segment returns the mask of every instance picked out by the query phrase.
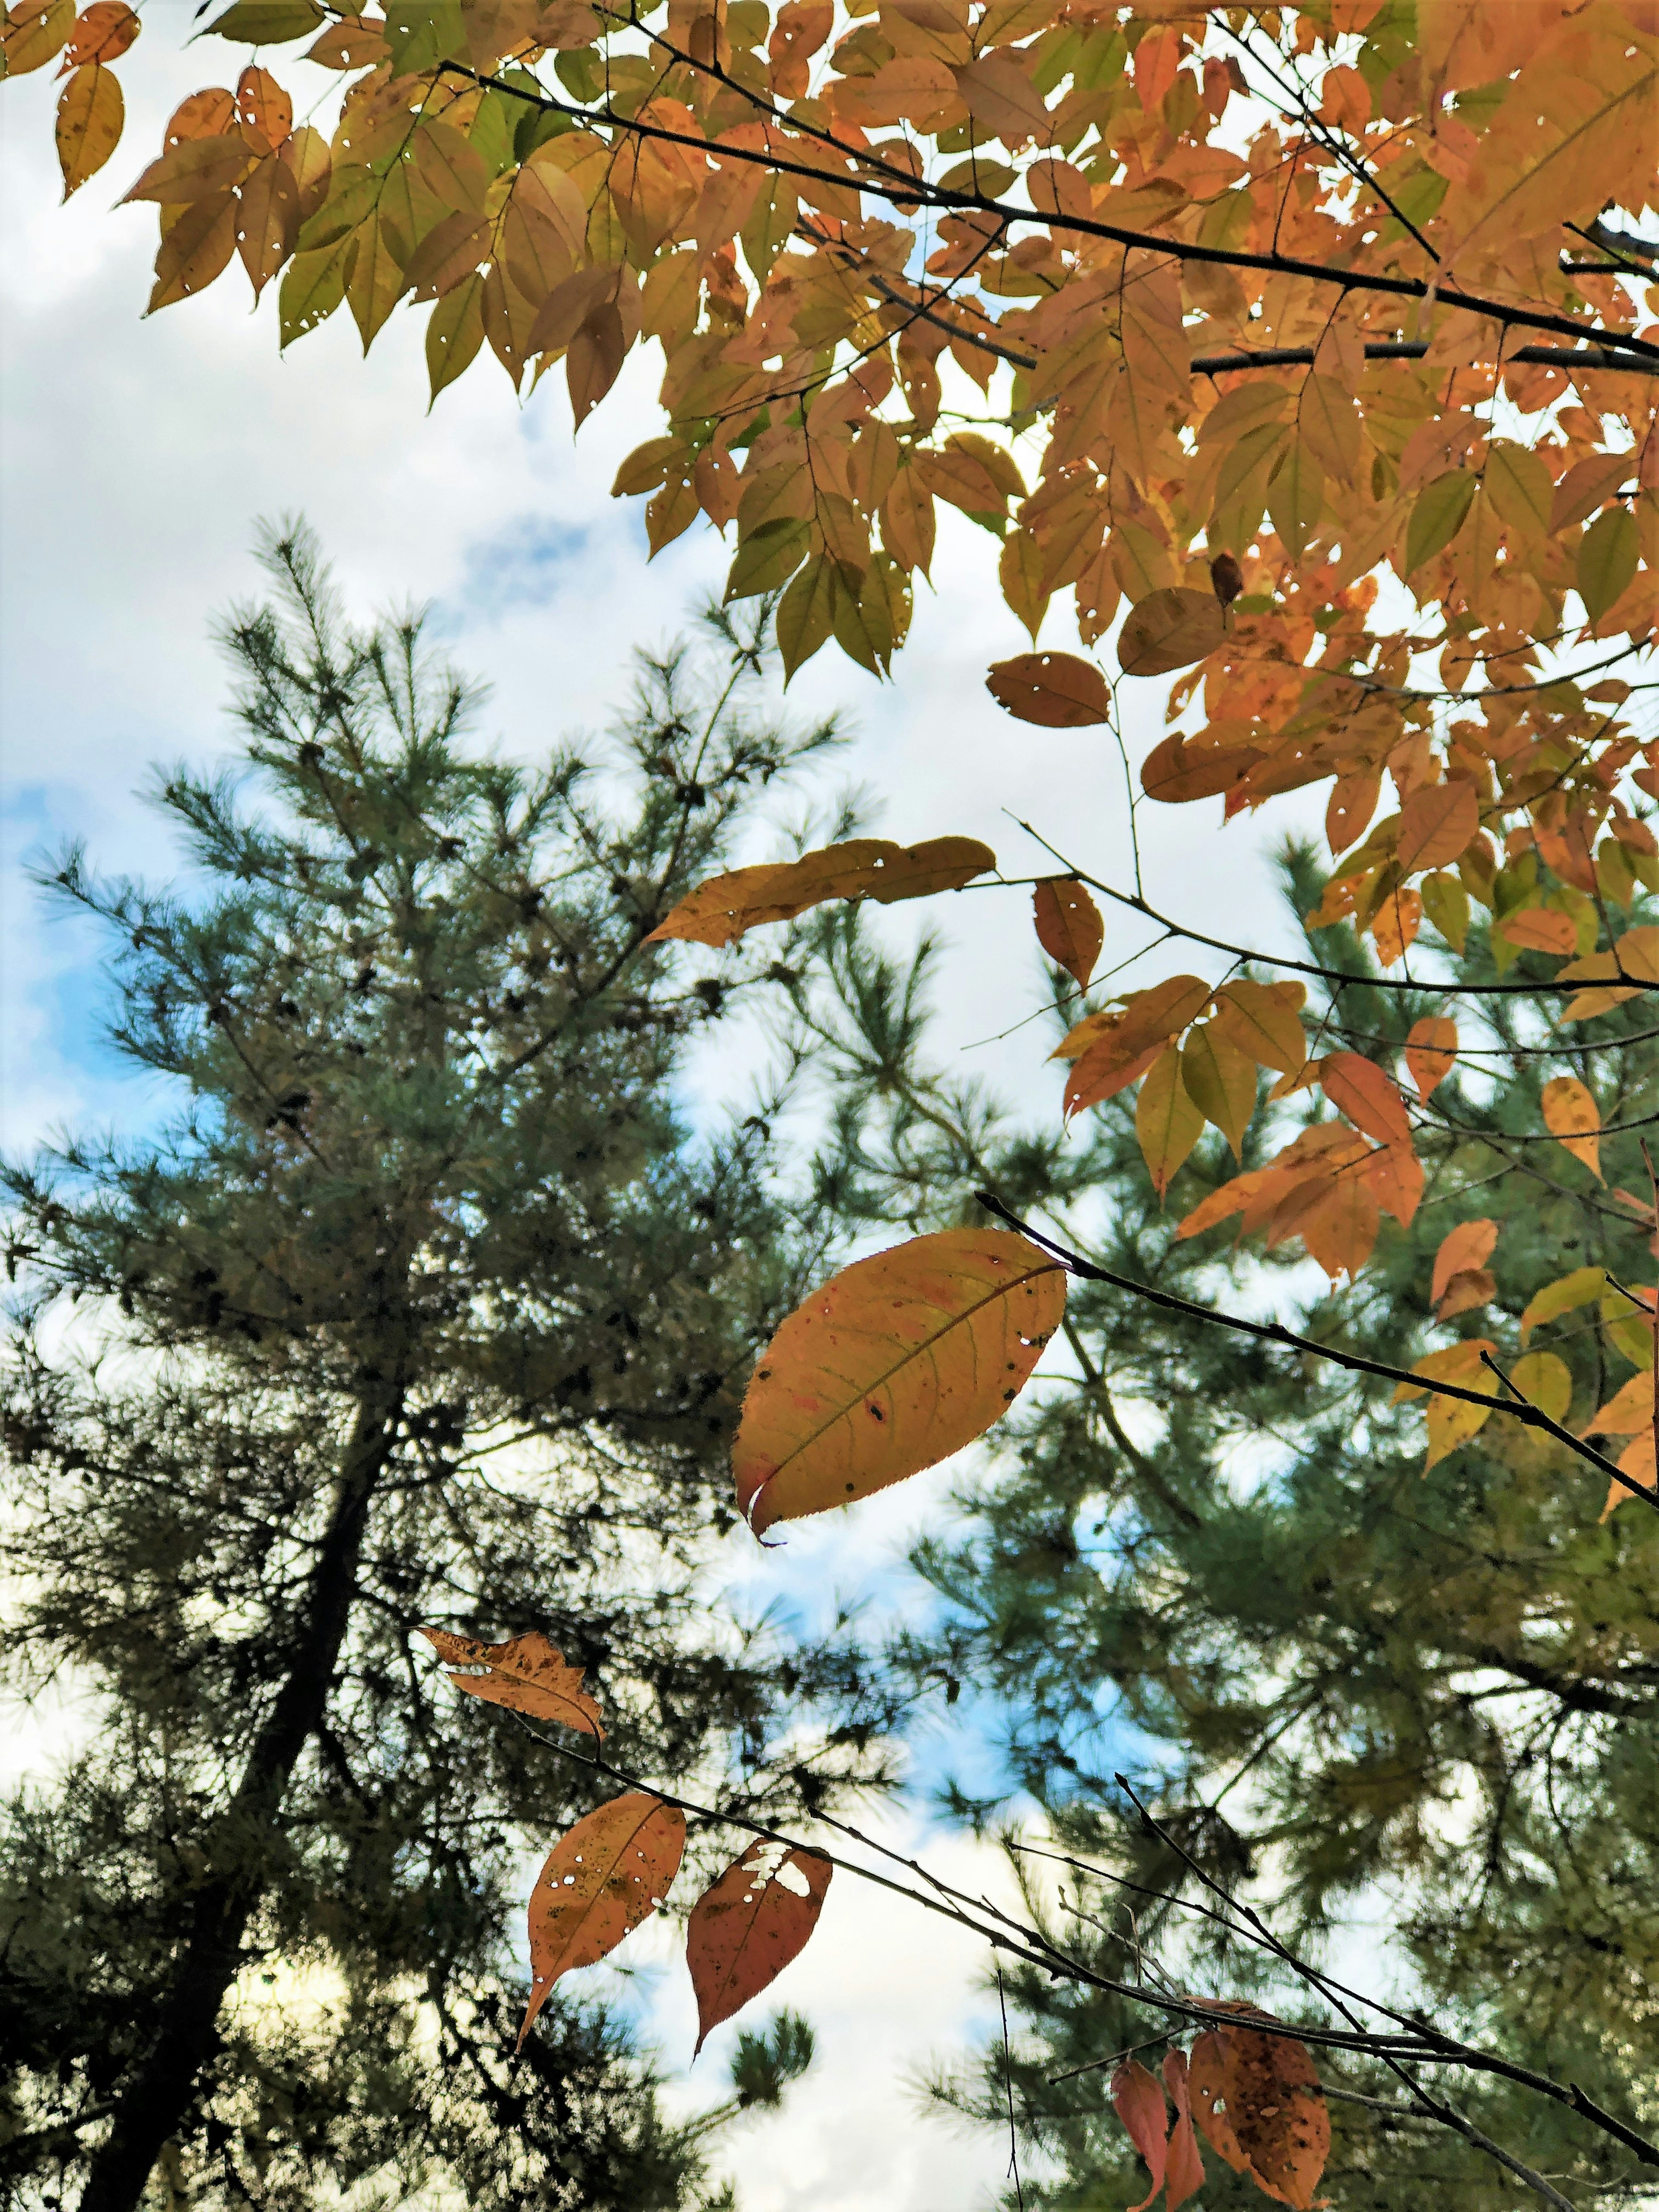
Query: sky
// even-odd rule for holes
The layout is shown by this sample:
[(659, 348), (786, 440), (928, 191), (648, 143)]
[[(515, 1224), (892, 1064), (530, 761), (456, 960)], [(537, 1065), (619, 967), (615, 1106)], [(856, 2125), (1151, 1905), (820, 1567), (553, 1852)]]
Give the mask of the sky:
[[(101, 867), (167, 878), (177, 860), (137, 793), (155, 763), (219, 761), (232, 738), (210, 617), (256, 587), (251, 544), (258, 519), (303, 514), (318, 532), (354, 610), (425, 600), (456, 659), (494, 684), (482, 734), (508, 754), (538, 759), (557, 737), (604, 727), (635, 647), (661, 645), (724, 576), (724, 549), (701, 524), (647, 566), (641, 506), (609, 496), (621, 457), (656, 431), (657, 351), (632, 359), (617, 390), (574, 441), (560, 376), (521, 404), (487, 355), (428, 411), (419, 318), (396, 314), (366, 362), (344, 313), (279, 357), (272, 300), (255, 314), (239, 270), (198, 300), (145, 319), (155, 212), (112, 205), (153, 152), (175, 100), (228, 71), (222, 53), (154, 34), (185, 2), (166, 0), (123, 66), (128, 135), (110, 166), (61, 208), (46, 71), (0, 97), (0, 1146), (24, 1152), (62, 1127), (141, 1126), (160, 1101), (98, 1042), (94, 939), (46, 908), (27, 873), (66, 838), (82, 838)], [(814, 2020), (822, 2061), (780, 2116), (744, 2123), (720, 2154), (750, 2212), (963, 2212), (994, 2200), (1007, 2143), (917, 2118), (915, 2075), (989, 2022), (983, 1948), (845, 1879), (833, 1890), (816, 1939), (775, 1991)], [(1042, 732), (1011, 720), (983, 690), (985, 665), (1029, 642), (997, 593), (990, 541), (947, 509), (933, 581), (887, 685), (826, 649), (798, 677), (788, 703), (804, 715), (842, 713), (858, 734), (833, 773), (880, 794), (880, 830), (905, 842), (953, 831), (982, 837), (1016, 875), (1046, 865), (1009, 817), (1028, 817), (1078, 862), (1113, 883), (1132, 882), (1121, 763), (1104, 731)], [(1036, 1006), (1041, 977), (1025, 890), (951, 900), (929, 912), (952, 945), (939, 989), (943, 1046), (1038, 1113), (1058, 1109), (1060, 1079), (1024, 1038), (978, 1047)], [(1225, 935), (1285, 942), (1267, 846), (1247, 823), (1220, 830), (1218, 803), (1141, 811), (1147, 894), (1185, 922)], [(944, 1509), (948, 1467), (865, 1504), (853, 1524), (816, 1523), (741, 1581), (751, 1600), (875, 1582), (890, 1605), (922, 1601), (898, 1564), (911, 1537)], [(672, 2067), (682, 2068), (694, 2038), (689, 1989), (659, 1960), (639, 1985), (643, 2018)], [(1001, 1879), (990, 1855), (930, 1828), (922, 1810), (895, 1814), (883, 1832), (976, 1887)], [(684, 2110), (719, 2101), (729, 2029), (672, 2094)], [(1134, 758), (1161, 736), (1161, 686), (1128, 706)], [(1138, 966), (1136, 982), (1183, 967), (1221, 970), (1191, 950)], [(1110, 915), (1105, 966), (1147, 941)], [(52, 1713), (29, 1741), (46, 1762), (64, 1715)], [(1076, 647), (1057, 608), (1040, 642)], [(900, 943), (920, 924), (900, 912), (883, 924)]]

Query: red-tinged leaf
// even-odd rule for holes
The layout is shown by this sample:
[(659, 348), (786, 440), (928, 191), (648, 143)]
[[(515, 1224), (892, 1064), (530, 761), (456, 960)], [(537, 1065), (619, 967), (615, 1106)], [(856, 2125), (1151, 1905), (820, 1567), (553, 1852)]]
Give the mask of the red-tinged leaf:
[(1392, 1215), (1403, 1226), (1409, 1226), (1422, 1197), (1425, 1183), (1425, 1170), (1415, 1151), (1405, 1146), (1387, 1145), (1370, 1153), (1363, 1166), (1364, 1177), (1381, 1208)]
[(1541, 1103), (1544, 1121), (1550, 1133), (1600, 1181), (1603, 1180), (1599, 1165), (1600, 1113), (1595, 1097), (1577, 1078), (1564, 1076), (1552, 1079), (1543, 1088)]
[(1165, 2055), (1163, 2069), (1166, 2088), (1176, 2116), (1168, 2142), (1166, 2158), (1167, 2212), (1174, 2212), (1204, 2185), (1205, 2171), (1195, 2138), (1189, 2094), (1188, 2060), (1180, 2050), (1172, 2050)]
[(1300, 2212), (1310, 2212), (1330, 2148), (1329, 2114), (1310, 2055), (1300, 2042), (1241, 2027), (1224, 2031), (1227, 2112), (1236, 2139), (1256, 2181), (1271, 2197)]
[(1156, 2078), (1135, 2059), (1121, 2062), (1112, 2076), (1109, 2092), (1113, 2106), (1149, 2171), (1152, 2184), (1146, 2195), (1129, 2212), (1145, 2212), (1164, 2184), (1166, 2170), (1167, 2120), (1164, 2093)]
[(1104, 677), (1096, 665), (1065, 653), (1033, 652), (992, 665), (987, 678), (987, 688), (1000, 705), (1020, 720), (1048, 728), (1073, 728), (1109, 722), (1110, 713), (1110, 696)]
[(1408, 1034), (1404, 1055), (1410, 1075), (1421, 1099), (1426, 1100), (1437, 1086), (1449, 1075), (1455, 1063), (1458, 1034), (1455, 1022), (1443, 1017), (1426, 1017), (1415, 1023)]
[(1571, 954), (1577, 947), (1577, 925), (1565, 914), (1541, 908), (1528, 908), (1506, 917), (1497, 925), (1497, 933), (1507, 942), (1519, 949), (1559, 957)]
[(958, 1229), (919, 1237), (844, 1269), (782, 1322), (750, 1382), (732, 1455), (738, 1505), (755, 1531), (846, 1504), (934, 1465), (979, 1437), (1009, 1409), (1063, 1315), (1066, 1278), (1058, 1264), (1023, 1237), (1005, 1231)]
[(555, 1983), (563, 1973), (594, 1963), (607, 1954), (665, 1899), (679, 1866), (685, 1839), (684, 1814), (645, 1792), (629, 1792), (588, 1814), (555, 1845), (542, 1869), (530, 1898), (528, 1915), (532, 1988), (518, 2041), (520, 2049)]
[(1171, 672), (1206, 659), (1224, 641), (1226, 617), (1215, 594), (1183, 586), (1158, 590), (1130, 608), (1118, 641), (1119, 664), (1126, 676), (1151, 677)]
[[(1363, 1268), (1374, 1247), (1380, 1224), (1380, 1204), (1369, 1176), (1350, 1172), (1334, 1176), (1328, 1181), (1314, 1186), (1312, 1202), (1297, 1212), (1293, 1224), (1309, 1252), (1334, 1283), (1344, 1272), (1353, 1280)], [(1275, 1215), (1273, 1227), (1276, 1238), (1279, 1229), (1279, 1215)]]
[(1187, 1093), (1182, 1079), (1183, 1053), (1168, 1045), (1148, 1069), (1137, 1101), (1136, 1124), (1138, 1139), (1157, 1194), (1161, 1203), (1173, 1178), (1189, 1154), (1205, 1127), (1205, 1113)]
[(587, 1733), (601, 1741), (605, 1734), (597, 1702), (581, 1688), (584, 1669), (568, 1664), (540, 1632), (532, 1632), (494, 1645), (444, 1631), (423, 1627), (420, 1632), (434, 1645), (441, 1658), (454, 1669), (483, 1668), (483, 1674), (453, 1671), (447, 1678), (458, 1689), (480, 1698)]
[(1372, 1061), (1350, 1051), (1328, 1054), (1320, 1065), (1320, 1083), (1329, 1100), (1358, 1127), (1382, 1145), (1411, 1146), (1411, 1124), (1401, 1093), (1390, 1078)]
[(678, 939), (722, 948), (757, 926), (793, 918), (827, 900), (872, 898), (884, 904), (957, 889), (997, 866), (991, 849), (970, 838), (943, 836), (907, 848), (885, 840), (854, 839), (808, 854), (799, 860), (744, 868), (707, 880), (678, 904), (645, 942)]
[(1103, 945), (1104, 929), (1103, 918), (1085, 888), (1074, 879), (1057, 878), (1041, 881), (1034, 890), (1034, 921), (1040, 946), (1085, 990)]
[(18, 0), (4, 15), (3, 43), (0, 45), (0, 82), (43, 67), (61, 51), (75, 26), (75, 0)]
[(1460, 781), (1428, 786), (1411, 793), (1402, 805), (1396, 854), (1400, 867), (1406, 874), (1448, 866), (1462, 854), (1480, 828), (1479, 797), (1473, 783)]
[(1479, 1218), (1457, 1224), (1443, 1240), (1436, 1254), (1431, 1290), (1431, 1302), (1438, 1304), (1454, 1276), (1464, 1271), (1483, 1268), (1498, 1243), (1498, 1225), (1488, 1218)]
[(119, 0), (95, 0), (76, 19), (64, 55), (60, 74), (67, 76), (73, 68), (88, 64), (108, 64), (126, 51), (138, 36), (143, 25), (134, 9)]
[(706, 1892), (692, 1910), (688, 1927), (687, 1959), (699, 2009), (698, 2052), (710, 2033), (771, 1984), (804, 1948), (817, 1925), (833, 1871), (830, 1860), (797, 1846), (779, 1856), (780, 1847), (758, 1840)]
[(1236, 2138), (1226, 2108), (1226, 2052), (1222, 2032), (1208, 2029), (1196, 2038), (1190, 2054), (1188, 2081), (1192, 2112), (1212, 2148), (1234, 2172), (1248, 2174), (1250, 2164)]
[(1135, 1080), (1159, 1050), (1200, 1015), (1212, 996), (1212, 988), (1202, 979), (1182, 974), (1132, 997), (1118, 1018), (1091, 1018), (1103, 1024), (1098, 1036), (1077, 1059), (1066, 1088), (1064, 1109), (1067, 1121), (1084, 1109), (1104, 1103)]
[(56, 123), (56, 143), (63, 178), (65, 201), (107, 161), (118, 142), (124, 124), (125, 103), (119, 83), (112, 71), (94, 62), (76, 70), (67, 82), (58, 104)]

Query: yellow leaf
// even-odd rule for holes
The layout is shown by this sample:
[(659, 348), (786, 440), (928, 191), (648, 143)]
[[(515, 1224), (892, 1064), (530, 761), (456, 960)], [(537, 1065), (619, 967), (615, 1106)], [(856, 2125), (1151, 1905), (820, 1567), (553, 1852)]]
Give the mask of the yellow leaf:
[(0, 81), (41, 68), (63, 48), (76, 21), (75, 0), (20, 0), (5, 13), (3, 43), (0, 46)]
[(1393, 1402), (1397, 1404), (1422, 1395), (1435, 1382), (1452, 1382), (1466, 1388), (1496, 1393), (1498, 1385), (1482, 1359), (1483, 1353), (1496, 1352), (1495, 1341), (1486, 1338), (1472, 1338), (1430, 1353), (1413, 1364), (1412, 1374), (1426, 1378), (1423, 1383), (1401, 1382), (1395, 1390)]
[(1528, 1401), (1557, 1422), (1564, 1421), (1571, 1406), (1573, 1388), (1571, 1370), (1559, 1355), (1547, 1350), (1525, 1354), (1510, 1370), (1510, 1378), (1516, 1388)]
[(111, 69), (90, 62), (77, 68), (66, 82), (57, 109), (56, 139), (66, 200), (107, 161), (120, 137), (125, 110), (119, 82)]
[(906, 848), (885, 840), (856, 839), (809, 853), (798, 860), (742, 868), (706, 881), (678, 904), (645, 942), (680, 939), (721, 948), (757, 925), (789, 919), (830, 899), (872, 898), (883, 904), (957, 889), (997, 866), (991, 849), (970, 838), (942, 836)]
[(1544, 1121), (1552, 1134), (1600, 1180), (1603, 1180), (1599, 1165), (1600, 1113), (1595, 1100), (1585, 1085), (1577, 1078), (1565, 1076), (1553, 1079), (1544, 1086), (1541, 1102)]
[(1582, 1434), (1588, 1437), (1598, 1434), (1630, 1435), (1652, 1425), (1655, 1409), (1655, 1385), (1651, 1367), (1638, 1370), (1586, 1424)]
[(1431, 1397), (1427, 1415), (1428, 1449), (1424, 1469), (1425, 1474), (1479, 1432), (1490, 1417), (1492, 1407), (1475, 1405), (1466, 1400), (1436, 1395)]
[(1258, 1069), (1254, 1057), (1241, 1051), (1218, 1019), (1193, 1028), (1180, 1054), (1180, 1080), (1188, 1098), (1202, 1116), (1222, 1131), (1236, 1157), (1240, 1155), (1242, 1139), (1255, 1105)]
[(1600, 1300), (1606, 1281), (1605, 1270), (1598, 1266), (1589, 1266), (1575, 1270), (1535, 1293), (1522, 1314), (1520, 1325), (1522, 1340), (1524, 1344), (1535, 1327)]
[[(1650, 1429), (1633, 1441), (1620, 1455), (1616, 1463), (1623, 1474), (1652, 1492), (1659, 1477), (1656, 1457), (1656, 1440)], [(1617, 1507), (1634, 1494), (1625, 1482), (1611, 1480), (1607, 1497), (1600, 1518), (1604, 1522)]]
[(834, 1277), (782, 1323), (750, 1382), (732, 1455), (738, 1505), (757, 1534), (775, 1522), (805, 1517), (865, 1497), (939, 1462), (980, 1436), (1004, 1414), (1030, 1374), (1064, 1310), (1066, 1279), (1059, 1264), (1018, 1234), (960, 1229), (920, 1237), (855, 1264)]
[(1295, 981), (1266, 985), (1246, 980), (1226, 984), (1217, 994), (1217, 1014), (1211, 1026), (1234, 1048), (1259, 1064), (1286, 1074), (1297, 1073), (1308, 1060), (1306, 1037), (1299, 1011), (1306, 997), (1305, 987)]
[(1205, 1115), (1188, 1095), (1182, 1078), (1182, 1053), (1170, 1045), (1153, 1061), (1143, 1081), (1137, 1102), (1136, 1132), (1155, 1189), (1161, 1201), (1176, 1174), (1190, 1152), (1205, 1127)]

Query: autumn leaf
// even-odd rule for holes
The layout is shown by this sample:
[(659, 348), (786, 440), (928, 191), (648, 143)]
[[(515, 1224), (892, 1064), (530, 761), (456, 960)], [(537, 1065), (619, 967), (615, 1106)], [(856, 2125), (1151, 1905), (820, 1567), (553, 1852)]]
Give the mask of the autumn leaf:
[(1142, 1083), (1136, 1109), (1137, 1136), (1157, 1194), (1161, 1201), (1173, 1177), (1189, 1154), (1205, 1127), (1206, 1114), (1188, 1096), (1182, 1079), (1184, 1053), (1170, 1045), (1153, 1061)]
[(1599, 1165), (1600, 1112), (1593, 1095), (1579, 1078), (1565, 1076), (1553, 1079), (1544, 1085), (1541, 1097), (1542, 1117), (1549, 1132), (1600, 1181), (1603, 1180)]
[(742, 868), (708, 880), (679, 902), (645, 940), (648, 943), (678, 939), (721, 948), (761, 924), (791, 919), (826, 900), (872, 898), (883, 904), (957, 889), (996, 866), (995, 854), (975, 839), (943, 836), (907, 848), (881, 839), (853, 840), (808, 854), (797, 861)]
[(1305, 986), (1293, 981), (1267, 985), (1242, 979), (1224, 985), (1216, 994), (1216, 1013), (1212, 1028), (1239, 1053), (1284, 1074), (1296, 1074), (1305, 1064), (1309, 1054), (1300, 1012), (1306, 997)]
[(1227, 2109), (1226, 2048), (1222, 2032), (1207, 2028), (1195, 2039), (1189, 2056), (1188, 2083), (1192, 2112), (1212, 2148), (1236, 2172), (1249, 2174), (1250, 2164), (1236, 2136)]
[[(1573, 1392), (1572, 1373), (1560, 1356), (1547, 1350), (1525, 1354), (1509, 1370), (1510, 1382), (1523, 1399), (1554, 1420), (1564, 1423), (1571, 1406)], [(1651, 1373), (1648, 1376), (1651, 1394)]]
[(1452, 540), (1467, 517), (1477, 488), (1477, 478), (1468, 471), (1453, 471), (1438, 477), (1419, 495), (1413, 507), (1408, 528), (1405, 571), (1409, 578)]
[(423, 1627), (421, 1631), (451, 1668), (483, 1668), (483, 1674), (453, 1671), (447, 1678), (458, 1689), (485, 1700), (589, 1733), (601, 1741), (605, 1734), (598, 1705), (581, 1687), (584, 1669), (568, 1664), (540, 1632), (532, 1632), (494, 1645), (444, 1631)]
[(1256, 1063), (1253, 1054), (1242, 1050), (1219, 1018), (1191, 1029), (1180, 1054), (1181, 1082), (1186, 1095), (1203, 1117), (1220, 1130), (1237, 1158), (1240, 1152), (1243, 1133), (1255, 1105), (1257, 1085)]
[(1146, 2212), (1165, 2183), (1168, 2131), (1164, 2091), (1155, 2077), (1134, 2058), (1120, 2062), (1111, 2078), (1109, 2094), (1114, 2108), (1147, 2167), (1151, 2184), (1146, 2194), (1129, 2211)]
[(919, 1237), (847, 1267), (805, 1301), (778, 1329), (750, 1382), (732, 1454), (738, 1506), (757, 1535), (775, 1522), (805, 1517), (865, 1497), (935, 1464), (980, 1436), (1006, 1412), (1036, 1365), (1065, 1308), (1066, 1277), (1059, 1265), (1022, 1237), (1003, 1231), (957, 1229)]
[(1120, 665), (1125, 675), (1145, 678), (1172, 672), (1206, 658), (1221, 643), (1226, 628), (1224, 611), (1216, 594), (1183, 587), (1158, 590), (1131, 608), (1119, 635), (1118, 650)]
[(134, 9), (119, 0), (94, 0), (75, 21), (72, 33), (64, 51), (61, 74), (67, 75), (73, 69), (86, 64), (110, 64), (125, 52), (137, 38), (143, 25)]
[(1194, 2135), (1189, 2091), (1188, 2059), (1177, 2048), (1166, 2053), (1163, 2067), (1165, 2086), (1176, 2114), (1166, 2148), (1166, 2212), (1175, 2212), (1204, 2185), (1205, 2172)]
[(1133, 996), (1119, 1014), (1094, 1017), (1072, 1032), (1058, 1051), (1065, 1055), (1074, 1040), (1083, 1044), (1066, 1087), (1064, 1109), (1067, 1121), (1086, 1108), (1103, 1103), (1137, 1079), (1158, 1053), (1201, 1013), (1212, 997), (1212, 988), (1201, 979), (1182, 974)]
[(1329, 1054), (1320, 1063), (1319, 1079), (1327, 1097), (1355, 1126), (1382, 1145), (1410, 1147), (1412, 1126), (1400, 1092), (1385, 1072), (1371, 1061), (1350, 1051)]
[(1506, 917), (1498, 926), (1497, 933), (1508, 943), (1522, 950), (1560, 957), (1576, 951), (1577, 940), (1576, 927), (1565, 915), (1540, 908), (1528, 908)]
[(592, 1811), (564, 1835), (548, 1855), (530, 1897), (528, 1916), (532, 1988), (518, 2040), (520, 2049), (557, 1979), (568, 1972), (595, 1963), (611, 1951), (665, 1899), (678, 1869), (685, 1841), (684, 1814), (647, 1792), (629, 1792)]
[(1036, 937), (1043, 951), (1073, 977), (1080, 990), (1085, 990), (1103, 945), (1104, 927), (1101, 915), (1084, 885), (1069, 878), (1046, 878), (1034, 889), (1034, 917)]
[(1110, 696), (1103, 676), (1095, 665), (1066, 653), (1032, 652), (994, 664), (987, 676), (987, 688), (1000, 704), (1018, 719), (1048, 728), (1073, 728), (1108, 722), (1110, 717)]
[(1437, 784), (1413, 792), (1405, 801), (1401, 813), (1397, 860), (1404, 872), (1441, 868), (1461, 854), (1480, 827), (1479, 798), (1474, 784), (1462, 781)]
[(1498, 1224), (1487, 1218), (1478, 1218), (1459, 1224), (1441, 1241), (1434, 1261), (1430, 1296), (1431, 1304), (1439, 1304), (1454, 1277), (1467, 1271), (1482, 1268), (1495, 1248), (1498, 1234)]
[(1520, 1325), (1522, 1341), (1525, 1343), (1534, 1328), (1601, 1299), (1606, 1283), (1606, 1272), (1601, 1266), (1588, 1266), (1575, 1270), (1535, 1292), (1522, 1313)]
[(697, 2052), (709, 2033), (769, 1985), (805, 1945), (817, 1924), (834, 1870), (829, 1860), (808, 1850), (757, 1841), (701, 1898), (692, 1910), (688, 1926), (687, 1960), (699, 2006)]
[(3, 43), (0, 46), (0, 81), (20, 76), (42, 67), (60, 52), (75, 27), (76, 0), (26, 0), (5, 11)]
[(1235, 2137), (1258, 2185), (1275, 2200), (1304, 2212), (1312, 2207), (1331, 2144), (1328, 2113), (1313, 2062), (1304, 2045), (1290, 2038), (1231, 2025), (1220, 2033), (1225, 2057), (1226, 2108)]
[[(1652, 1492), (1659, 1489), (1659, 1448), (1650, 1427), (1621, 1453), (1616, 1463), (1622, 1474)], [(1604, 1522), (1616, 1508), (1635, 1494), (1626, 1482), (1610, 1479), (1607, 1495), (1599, 1518)]]
[(56, 136), (65, 201), (108, 161), (119, 139), (124, 124), (125, 105), (119, 83), (112, 71), (94, 62), (76, 69), (65, 85), (58, 103)]
[(1459, 1033), (1455, 1022), (1446, 1017), (1429, 1017), (1418, 1019), (1408, 1034), (1404, 1053), (1407, 1068), (1420, 1098), (1425, 1101), (1451, 1072), (1455, 1064)]

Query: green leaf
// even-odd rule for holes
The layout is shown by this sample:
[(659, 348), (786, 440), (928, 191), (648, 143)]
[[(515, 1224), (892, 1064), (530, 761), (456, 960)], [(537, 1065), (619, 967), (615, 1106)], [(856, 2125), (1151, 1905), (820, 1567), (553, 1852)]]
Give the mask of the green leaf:
[(726, 603), (778, 588), (792, 575), (808, 550), (808, 523), (804, 520), (785, 517), (763, 523), (738, 548), (730, 569), (725, 597)]
[(1610, 507), (1590, 526), (1580, 542), (1577, 567), (1577, 582), (1589, 621), (1597, 622), (1619, 599), (1635, 576), (1640, 550), (1637, 520), (1625, 507)]
[(279, 294), (279, 344), (283, 348), (316, 327), (338, 307), (344, 297), (348, 266), (356, 248), (355, 236), (349, 232), (326, 247), (296, 254), (283, 274)]
[(1425, 488), (1413, 505), (1407, 530), (1407, 572), (1409, 575), (1451, 542), (1467, 517), (1478, 483), (1472, 471), (1454, 471), (1439, 477)]
[(1439, 872), (1424, 878), (1419, 886), (1425, 917), (1455, 952), (1462, 954), (1470, 918), (1469, 897), (1459, 877), (1449, 872)]
[(207, 27), (201, 35), (217, 35), (237, 43), (258, 45), (283, 42), (313, 35), (328, 21), (325, 9), (314, 0), (234, 0), (234, 3)]
[(791, 580), (777, 608), (775, 629), (784, 666), (786, 685), (799, 668), (821, 647), (832, 632), (835, 592), (835, 564), (827, 554), (820, 554), (810, 559)]
[(398, 0), (386, 9), (386, 36), (394, 76), (429, 70), (446, 59), (467, 58), (465, 28), (460, 0)]

